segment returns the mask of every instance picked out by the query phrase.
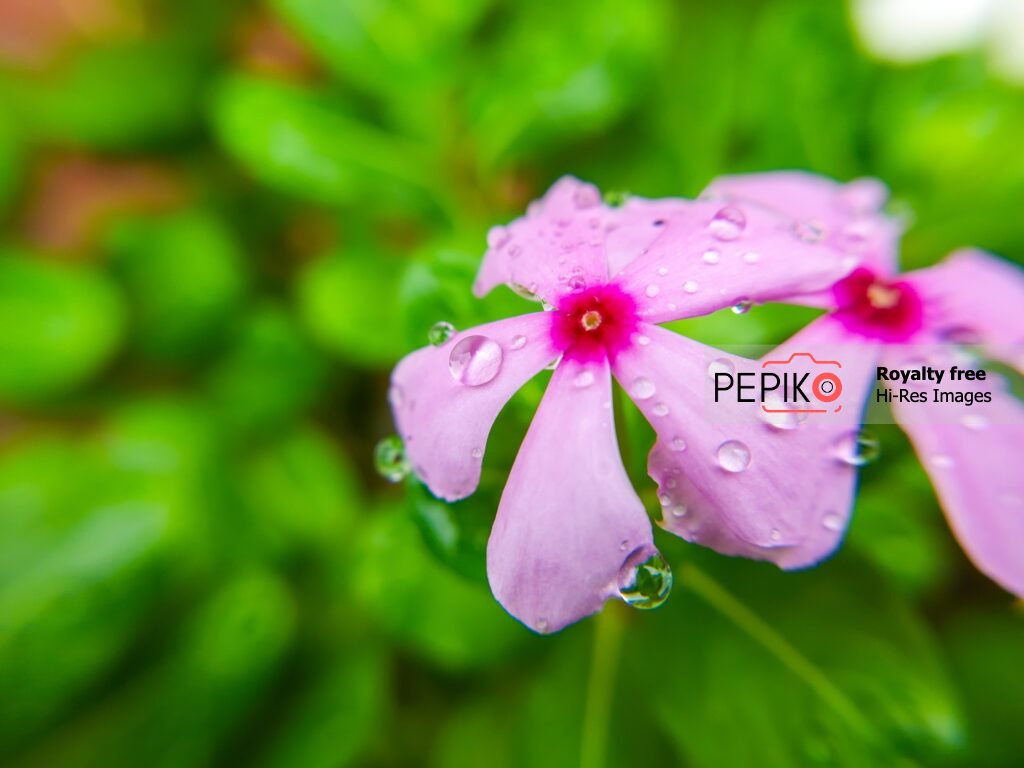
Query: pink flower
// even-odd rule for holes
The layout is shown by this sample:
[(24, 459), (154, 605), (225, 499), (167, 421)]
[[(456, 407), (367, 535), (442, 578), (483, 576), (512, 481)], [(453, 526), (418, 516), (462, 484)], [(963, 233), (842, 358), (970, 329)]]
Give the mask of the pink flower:
[(662, 322), (709, 313), (745, 301), (760, 301), (827, 288), (852, 267), (839, 251), (824, 247), (789, 220), (761, 206), (705, 201), (631, 199), (619, 209), (603, 205), (595, 187), (564, 177), (518, 221), (493, 229), (474, 290), (480, 296), (502, 283), (546, 301), (553, 310), (514, 317), (456, 333), (441, 346), (423, 348), (405, 357), (393, 372), (390, 396), (396, 422), (414, 471), (435, 495), (447, 500), (463, 499), (477, 488), (489, 430), (501, 408), (520, 386), (556, 359), (560, 359), (510, 472), (488, 544), (488, 577), (495, 597), (512, 615), (537, 632), (553, 632), (600, 609), (605, 599), (631, 594), (645, 573), (658, 575), (660, 564), (648, 517), (625, 472), (617, 446), (611, 401), (611, 375), (616, 377), (659, 435), (650, 458), (650, 474), (659, 482), (665, 528), (726, 552), (767, 557), (786, 567), (803, 566), (827, 554), (839, 540), (840, 530), (820, 530), (822, 514), (847, 515), (855, 479), (854, 468), (834, 459), (827, 450), (842, 425), (789, 431), (763, 424), (708, 424), (703, 412), (708, 360), (754, 368), (755, 362), (727, 356), (657, 326)]
[[(870, 352), (844, 365), (843, 381), (851, 383), (858, 403), (873, 392), (876, 366), (897, 369), (924, 364), (945, 370), (964, 360), (958, 357), (954, 343), (980, 345), (987, 355), (1022, 370), (1024, 342), (1024, 276), (1018, 268), (977, 250), (958, 251), (936, 266), (897, 276), (895, 225), (851, 205), (850, 190), (826, 179), (798, 173), (768, 174), (717, 179), (710, 191), (717, 198), (740, 205), (770, 204), (773, 208), (799, 213), (801, 220), (816, 222), (826, 244), (858, 252), (861, 265), (827, 292), (808, 297), (809, 302), (833, 309), (781, 346), (776, 355), (820, 345), (858, 344)], [(978, 405), (893, 402), (893, 415), (909, 437), (933, 483), (951, 527), (968, 556), (981, 571), (1016, 595), (1024, 595), (1024, 481), (1020, 457), (1024, 444), (1024, 406), (990, 375), (984, 386), (975, 381), (944, 381), (941, 388), (952, 391), (995, 390), (981, 417)], [(863, 187), (862, 201), (871, 209), (883, 191)], [(929, 393), (934, 384), (926, 382), (919, 388)], [(892, 386), (914, 388), (916, 381)]]

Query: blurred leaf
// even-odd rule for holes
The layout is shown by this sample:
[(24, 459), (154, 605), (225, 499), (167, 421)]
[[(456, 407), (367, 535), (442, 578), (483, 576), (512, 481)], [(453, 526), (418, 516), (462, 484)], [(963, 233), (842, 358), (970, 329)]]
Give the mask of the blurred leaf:
[(200, 211), (189, 211), (167, 217), (141, 219), (124, 222), (114, 229), (108, 243), (136, 311), (139, 340), (145, 354), (158, 358), (186, 359), (210, 350), (223, 338), (228, 319), (241, 300), (247, 284), (246, 267), (242, 253), (231, 231), (214, 216)]
[(310, 264), (300, 276), (297, 288), (301, 311), (310, 330), (321, 344), (353, 363), (365, 365), (388, 365), (406, 351), (403, 330), (403, 317), (397, 306), (396, 291), (402, 268), (401, 261), (358, 252), (326, 256)]
[(321, 391), (325, 376), (325, 365), (311, 342), (284, 308), (270, 303), (258, 308), (244, 319), (232, 344), (210, 374), (208, 384), (213, 400), (227, 421), (247, 431), (277, 429), (285, 426), (307, 411)]
[[(947, 753), (960, 744), (962, 728), (958, 709), (933, 642), (919, 619), (867, 569), (835, 560), (807, 573), (785, 574), (765, 564), (732, 562), (722, 571), (741, 603), (689, 563), (677, 568), (675, 592), (668, 605), (638, 625), (629, 638), (626, 678), (632, 681), (686, 760), (697, 766), (744, 765), (783, 766), (817, 764), (852, 766), (900, 765), (912, 757)], [(709, 603), (724, 611), (731, 621), (709, 608)], [(698, 601), (693, 591), (709, 602)]]
[(60, 267), (36, 261), (25, 255), (8, 253), (0, 254), (0, 361), (0, 401), (32, 402), (62, 394), (88, 381), (105, 365), (116, 350), (124, 332), (125, 315), (120, 298), (105, 276), (84, 268)]
[(390, 511), (377, 514), (360, 534), (348, 565), (352, 590), (360, 605), (395, 640), (439, 667), (456, 670), (470, 669), (493, 664), (528, 639), (529, 632), (503, 611), (485, 587), (465, 580), (437, 562), (426, 550), (415, 526), (403, 511)]

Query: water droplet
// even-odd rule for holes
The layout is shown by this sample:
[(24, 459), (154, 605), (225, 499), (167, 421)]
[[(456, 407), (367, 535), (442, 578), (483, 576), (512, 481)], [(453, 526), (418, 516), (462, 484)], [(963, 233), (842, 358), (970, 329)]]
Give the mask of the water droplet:
[(404, 446), (400, 438), (396, 435), (383, 438), (377, 444), (374, 451), (374, 463), (377, 472), (389, 482), (396, 483), (404, 479), (409, 473), (411, 468), (405, 452)]
[(649, 284), (646, 289), (645, 292), (648, 297), (652, 298), (656, 296), (660, 293), (660, 287), (654, 284)]
[(445, 321), (441, 321), (434, 324), (429, 330), (427, 335), (428, 341), (432, 346), (438, 347), (444, 345), (455, 333), (455, 327), (450, 323)]
[(940, 469), (948, 469), (954, 467), (954, 460), (950, 456), (942, 454), (938, 454), (931, 457), (930, 460), (931, 465)]
[(693, 280), (689, 280), (684, 284), (683, 288), (686, 293), (691, 294), (698, 292), (699, 287), (698, 283)]
[(672, 499), (670, 495), (666, 493), (659, 493), (658, 498), (661, 506), (666, 507), (670, 506), (672, 502)]
[(838, 531), (842, 530), (844, 522), (842, 516), (834, 512), (828, 512), (822, 519), (822, 524), (827, 530), (834, 531)]
[(513, 282), (509, 284), (510, 289), (517, 295), (529, 301), (538, 301), (540, 300), (534, 291), (531, 291), (528, 287), (518, 283)]
[(676, 437), (672, 439), (670, 445), (671, 449), (676, 452), (683, 452), (686, 448), (686, 443), (681, 437)]
[[(794, 429), (802, 422), (801, 415), (806, 419), (807, 414), (796, 413), (791, 410), (791, 406), (783, 401), (777, 394), (769, 394), (762, 403), (761, 417), (767, 425), (780, 430), (789, 430)], [(774, 412), (768, 412), (763, 409), (767, 409)]]
[(537, 630), (542, 633), (547, 632), (549, 626), (549, 622), (544, 618), (542, 617), (537, 619), (536, 624)]
[(525, 336), (521, 335), (515, 335), (511, 340), (510, 345), (510, 349), (515, 350), (522, 349), (525, 345), (527, 340)]
[(483, 450), (478, 447), (471, 450), (471, 457), (477, 459), (481, 458), (483, 455)]
[(571, 291), (575, 293), (579, 293), (585, 290), (587, 286), (586, 281), (582, 276), (572, 276), (568, 282), (568, 286)]
[(715, 264), (719, 263), (720, 259), (720, 252), (714, 249), (709, 249), (704, 252), (702, 256), (703, 261), (708, 264)]
[(668, 275), (669, 271), (667, 267), (661, 267), (657, 270), (657, 274), (661, 276), (665, 276)]
[(658, 403), (652, 408), (652, 412), (655, 416), (662, 417), (667, 416), (670, 411), (669, 407), (664, 403)]
[(614, 208), (620, 207), (626, 203), (630, 196), (630, 192), (623, 190), (609, 190), (604, 193), (603, 198), (605, 204)]
[(754, 264), (758, 262), (761, 256), (756, 252), (750, 251), (743, 254), (742, 258), (744, 262), (750, 264)]
[(735, 374), (735, 364), (730, 360), (726, 358), (718, 358), (709, 363), (707, 370), (708, 377), (714, 381), (715, 375), (719, 373), (731, 374)]
[(722, 208), (715, 214), (709, 225), (709, 231), (714, 238), (723, 241), (731, 241), (737, 239), (742, 233), (746, 225), (746, 219), (741, 210), (734, 206), (730, 205)]
[(590, 208), (598, 205), (601, 201), (601, 196), (598, 190), (594, 187), (590, 185), (584, 185), (577, 188), (573, 195), (573, 202), (576, 207), (582, 209)]
[(503, 354), (501, 346), (486, 336), (472, 335), (463, 338), (456, 343), (449, 356), (449, 370), (455, 380), (469, 386), (481, 386), (493, 380), (499, 372), (502, 364)]
[(781, 540), (782, 535), (780, 530), (776, 528), (772, 528), (769, 533), (769, 536), (772, 541), (777, 542)]
[(792, 230), (795, 236), (804, 243), (813, 244), (820, 242), (824, 235), (824, 229), (818, 222), (800, 221), (796, 221), (792, 226)]
[(642, 346), (646, 346), (650, 344), (651, 340), (648, 336), (641, 334), (636, 334), (633, 338), (636, 344)]
[(743, 471), (749, 466), (751, 459), (751, 454), (747, 445), (740, 441), (732, 440), (721, 443), (717, 450), (717, 459), (720, 466), (727, 471), (733, 473), (738, 473)]
[(625, 602), (632, 607), (644, 610), (657, 608), (666, 601), (672, 588), (673, 578), (671, 570), (666, 560), (656, 551), (639, 564), (635, 564), (635, 560), (650, 552), (641, 550), (628, 557), (619, 574), (619, 592)]
[(743, 315), (749, 312), (752, 306), (752, 303), (749, 299), (743, 298), (738, 300), (731, 308), (732, 313), (736, 315)]
[(653, 396), (656, 390), (654, 383), (649, 379), (641, 377), (633, 381), (630, 389), (630, 393), (635, 399), (644, 400), (648, 399)]
[(961, 420), (961, 424), (968, 429), (977, 430), (985, 429), (988, 425), (987, 419), (983, 416), (979, 414), (965, 414)]
[(595, 380), (594, 374), (590, 371), (583, 371), (576, 375), (573, 381), (574, 386), (578, 388), (585, 388), (590, 386)]
[(878, 440), (868, 432), (863, 430), (848, 432), (840, 437), (835, 444), (836, 454), (841, 461), (852, 466), (863, 466), (877, 459), (880, 453), (880, 445)]
[(671, 507), (670, 514), (674, 517), (678, 519), (686, 516), (688, 509), (682, 504), (678, 504)]

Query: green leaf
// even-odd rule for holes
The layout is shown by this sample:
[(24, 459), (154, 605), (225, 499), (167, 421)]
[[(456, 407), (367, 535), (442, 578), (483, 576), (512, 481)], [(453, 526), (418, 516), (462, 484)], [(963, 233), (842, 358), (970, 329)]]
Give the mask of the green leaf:
[(29, 402), (44, 400), (70, 391), (92, 379), (116, 352), (124, 332), (125, 314), (120, 297), (105, 277), (89, 269), (58, 266), (36, 261), (28, 255), (0, 254), (0, 361), (0, 401)]

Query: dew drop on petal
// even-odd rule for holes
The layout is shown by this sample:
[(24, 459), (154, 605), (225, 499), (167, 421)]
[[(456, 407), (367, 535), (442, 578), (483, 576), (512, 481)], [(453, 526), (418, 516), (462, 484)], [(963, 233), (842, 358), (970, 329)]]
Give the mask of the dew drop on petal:
[(686, 445), (685, 440), (679, 437), (672, 438), (670, 445), (671, 449), (676, 452), (681, 452), (686, 449)]
[(374, 463), (376, 471), (389, 482), (396, 483), (404, 479), (409, 473), (411, 468), (405, 452), (404, 446), (400, 438), (396, 435), (383, 438), (377, 444), (374, 451)]
[(483, 450), (478, 447), (471, 450), (471, 457), (477, 459), (481, 458), (483, 455)]
[(452, 376), (456, 381), (469, 386), (481, 386), (493, 380), (501, 369), (503, 354), (501, 346), (488, 337), (480, 335), (472, 335), (463, 338), (456, 343), (449, 356), (449, 369)]
[(671, 507), (670, 512), (671, 516), (678, 519), (686, 516), (687, 512), (686, 506), (682, 504), (677, 504)]
[(499, 249), (509, 242), (510, 236), (506, 228), (499, 225), (491, 228), (487, 234), (487, 239), (488, 247), (494, 249)]
[(661, 554), (654, 550), (652, 554), (639, 564), (635, 564), (636, 558), (644, 556), (645, 552), (633, 553), (626, 561), (619, 573), (619, 592), (624, 601), (633, 608), (645, 610), (657, 608), (666, 601), (671, 591), (673, 580), (671, 569)]
[(636, 399), (641, 400), (647, 400), (655, 394), (656, 388), (653, 382), (647, 378), (641, 377), (634, 380), (629, 390), (630, 394)]
[(743, 315), (748, 313), (752, 307), (752, 303), (749, 299), (741, 298), (731, 307), (732, 313), (736, 315)]
[(720, 259), (720, 255), (719, 251), (713, 249), (709, 249), (704, 252), (702, 256), (703, 261), (708, 264), (715, 264), (719, 263)]
[(455, 328), (450, 322), (444, 321), (439, 321), (430, 328), (427, 335), (428, 341), (432, 346), (438, 347), (443, 345), (455, 334)]
[(836, 441), (835, 448), (836, 455), (839, 460), (849, 465), (858, 467), (863, 466), (876, 460), (880, 453), (880, 445), (878, 440), (868, 432), (863, 430), (856, 430), (845, 433)]
[(534, 291), (531, 291), (528, 287), (518, 283), (513, 282), (509, 284), (510, 289), (517, 295), (529, 301), (538, 301), (540, 300)]
[(758, 262), (761, 256), (756, 252), (750, 251), (743, 254), (743, 262), (750, 264), (754, 264)]
[(714, 238), (723, 241), (731, 241), (737, 239), (742, 233), (746, 225), (746, 219), (740, 208), (730, 205), (722, 208), (715, 214), (709, 225), (709, 231)]
[(525, 345), (527, 340), (525, 336), (521, 335), (515, 335), (511, 340), (510, 345), (510, 349), (515, 350), (522, 349)]
[(595, 188), (589, 185), (577, 187), (573, 195), (573, 202), (576, 208), (583, 209), (594, 207), (601, 202), (601, 196), (599, 191)]
[(950, 456), (943, 454), (937, 454), (930, 457), (929, 462), (932, 466), (941, 469), (948, 469), (954, 467), (954, 460)]
[(577, 275), (572, 277), (568, 281), (568, 286), (571, 291), (575, 293), (579, 293), (585, 290), (587, 286), (586, 281), (583, 277)]
[(652, 412), (655, 416), (662, 417), (667, 416), (670, 411), (669, 407), (664, 403), (658, 403), (652, 408)]
[(543, 633), (547, 631), (549, 627), (549, 623), (546, 618), (541, 617), (536, 620), (536, 626), (539, 632)]
[(769, 537), (773, 542), (777, 542), (781, 540), (782, 535), (780, 530), (776, 528), (772, 528), (769, 533)]
[(826, 529), (834, 532), (842, 530), (843, 526), (843, 517), (834, 512), (828, 512), (822, 519), (822, 524)]
[(718, 373), (731, 374), (735, 373), (735, 364), (730, 360), (726, 358), (718, 358), (709, 363), (707, 370), (708, 377), (713, 380)]
[(796, 221), (791, 228), (795, 236), (804, 243), (812, 244), (820, 242), (824, 234), (824, 230), (822, 226), (816, 222), (802, 221)]
[(657, 271), (658, 276), (664, 276), (668, 275), (669, 271), (668, 268), (663, 266), (664, 267), (660, 267)]
[(717, 450), (717, 459), (720, 466), (727, 471), (733, 473), (738, 473), (743, 471), (749, 466), (751, 459), (751, 454), (747, 445), (740, 441), (734, 440), (730, 440), (722, 443)]
[(655, 284), (651, 284), (646, 287), (645, 293), (648, 297), (653, 298), (660, 293), (660, 288)]
[(578, 388), (585, 388), (590, 386), (596, 380), (592, 371), (583, 371), (576, 375), (573, 381), (574, 386)]
[(658, 494), (659, 503), (664, 507), (670, 506), (672, 502), (672, 497), (668, 494), (663, 492)]
[(689, 280), (684, 284), (683, 288), (686, 293), (692, 294), (697, 292), (699, 288), (697, 281)]
[(977, 430), (981, 430), (986, 428), (988, 424), (987, 418), (979, 414), (966, 414), (961, 419), (961, 424), (968, 429)]
[(777, 394), (769, 394), (763, 402), (760, 416), (768, 426), (781, 430), (791, 430), (796, 428), (801, 422), (800, 416), (806, 418), (807, 414), (796, 413)]
[(650, 344), (651, 340), (648, 336), (641, 334), (637, 334), (633, 336), (633, 341), (637, 344), (641, 346), (646, 346)]

